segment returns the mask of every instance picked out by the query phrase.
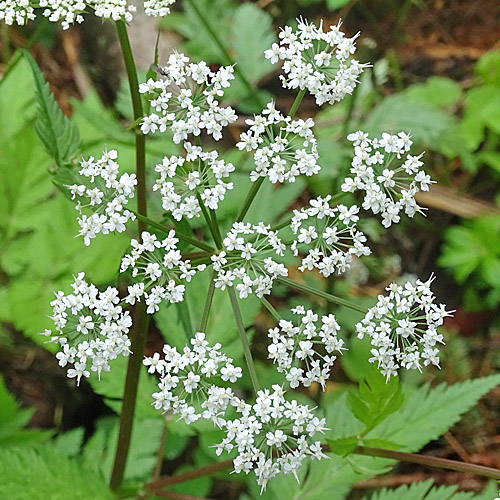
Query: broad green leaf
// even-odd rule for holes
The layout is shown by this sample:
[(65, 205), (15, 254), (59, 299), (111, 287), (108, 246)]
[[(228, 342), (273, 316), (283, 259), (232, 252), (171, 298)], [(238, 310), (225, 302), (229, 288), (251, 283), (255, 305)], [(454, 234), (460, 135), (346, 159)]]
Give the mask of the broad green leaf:
[(349, 403), (355, 417), (366, 425), (366, 432), (372, 429), (381, 423), (384, 419), (398, 410), (402, 406), (404, 399), (398, 377), (391, 378), (388, 382), (377, 370), (374, 370), (368, 379), (360, 381), (358, 394), (351, 392), (349, 395)]
[(500, 384), (500, 375), (494, 375), (487, 377), (467, 381), (450, 386), (442, 384), (432, 389), (425, 385), (418, 389), (409, 397), (399, 411), (388, 416), (385, 420), (366, 435), (366, 439), (375, 438), (387, 439), (402, 446), (402, 451), (409, 452), (416, 452), (429, 442), (436, 439), (460, 420), (461, 416), (476, 404), (478, 400), (493, 388)]
[(49, 86), (33, 58), (27, 53), (24, 54), (31, 68), (35, 84), (35, 91), (37, 106), (37, 118), (35, 124), (35, 129), (47, 152), (54, 158), (56, 163), (59, 168), (64, 168), (72, 159), (80, 145), (80, 141), (78, 129), (72, 121), (64, 116), (53, 96), (50, 92)]
[(254, 84), (258, 82), (261, 77), (273, 70), (274, 66), (264, 57), (264, 51), (270, 48), (272, 44), (276, 41), (276, 36), (272, 24), (272, 19), (270, 15), (253, 4), (249, 3), (242, 3), (236, 10), (232, 21), (231, 46), (234, 51), (234, 59), (245, 76)]
[(485, 84), (492, 84), (500, 87), (500, 51), (495, 50), (486, 53), (480, 58), (476, 64), (475, 69), (476, 74), (480, 76)]
[(358, 438), (355, 436), (350, 436), (352, 437), (340, 438), (333, 440), (327, 440), (331, 452), (336, 453), (334, 454), (344, 456), (350, 454), (358, 444)]
[(32, 500), (36, 499), (59, 500), (113, 500), (113, 496), (101, 474), (82, 465), (79, 460), (69, 458), (49, 447), (37, 449), (26, 447), (19, 448), (0, 448), (0, 498), (11, 500)]
[(460, 85), (453, 80), (447, 78), (432, 76), (423, 83), (414, 84), (404, 91), (404, 94), (411, 99), (420, 100), (438, 108), (448, 108), (454, 105), (460, 97), (462, 92)]

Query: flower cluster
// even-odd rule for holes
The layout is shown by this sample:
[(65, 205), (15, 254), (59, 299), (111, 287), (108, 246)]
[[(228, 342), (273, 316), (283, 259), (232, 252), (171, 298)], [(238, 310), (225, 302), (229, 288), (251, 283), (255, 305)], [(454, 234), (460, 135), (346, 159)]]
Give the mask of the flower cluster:
[[(104, 151), (103, 156), (97, 161), (92, 157), (79, 163), (82, 169), (78, 170), (84, 181), (93, 186), (91, 188), (84, 184), (65, 185), (70, 190), (73, 200), (78, 199), (76, 207), (81, 216), (77, 220), (81, 229), (77, 236), (83, 236), (85, 245), (90, 245), (90, 241), (99, 233), (107, 234), (114, 231), (121, 232), (125, 231), (125, 224), (130, 220), (135, 220), (135, 214), (123, 208), (133, 196), (137, 182), (135, 174), (124, 174), (119, 177), (119, 164), (115, 161), (118, 153), (114, 150)], [(93, 212), (90, 217), (81, 213), (83, 208), (90, 208)]]
[(421, 360), (425, 366), (432, 364), (439, 367), (439, 352), (436, 346), (439, 342), (444, 344), (442, 335), (437, 333), (437, 328), (443, 324), (443, 318), (451, 315), (451, 311), (445, 311), (445, 304), (435, 305), (434, 301), (435, 297), (430, 289), (430, 285), (434, 278), (432, 277), (426, 282), (417, 280), (415, 285), (408, 281), (403, 287), (393, 283), (386, 288), (389, 296), (379, 295), (376, 305), (370, 309), (364, 319), (356, 325), (357, 334), (360, 339), (366, 335), (370, 337), (373, 348), (371, 352), (373, 357), (369, 361), (377, 364), (382, 374), (389, 378), (396, 375), (398, 368), (413, 369), (421, 370)]
[(314, 459), (328, 458), (322, 452), (321, 443), (314, 440), (314, 435), (325, 432), (325, 419), (318, 419), (307, 405), (298, 404), (296, 400), (287, 401), (284, 397), (285, 392), (280, 385), (273, 385), (273, 391), (266, 389), (258, 392), (256, 401), (253, 406), (235, 398), (232, 403), (241, 417), (228, 421), (224, 424), (228, 436), (216, 447), (219, 455), (225, 450), (231, 452), (234, 448), (239, 452), (233, 463), (235, 473), (254, 471), (258, 483), (264, 490), (269, 479), (281, 473), (287, 474), (292, 473), (298, 479), (298, 471), (304, 459), (308, 456)]
[(420, 189), (427, 192), (430, 184), (434, 183), (421, 167), (423, 163), (420, 159), (424, 153), (417, 156), (407, 154), (412, 144), (410, 136), (403, 132), (394, 135), (383, 132), (381, 139), (370, 139), (366, 133), (359, 131), (348, 135), (348, 140), (353, 141), (354, 151), (354, 157), (352, 161), (351, 173), (352, 177), (347, 177), (342, 186), (343, 192), (355, 192), (359, 190), (366, 191), (362, 207), (376, 214), (381, 213), (383, 218), (382, 223), (386, 228), (400, 221), (399, 213), (403, 208), (408, 217), (413, 217), (416, 212), (423, 212), (415, 200), (415, 195)]
[(356, 222), (360, 219), (357, 215), (359, 209), (355, 205), (349, 208), (343, 205), (332, 207), (328, 206), (332, 196), (328, 195), (324, 198), (320, 197), (311, 201), (309, 207), (294, 211), (290, 227), (297, 238), (293, 243), (291, 247), (296, 256), (302, 248), (309, 248), (307, 255), (302, 260), (301, 271), (310, 270), (317, 268), (326, 278), (335, 272), (343, 273), (350, 265), (354, 256), (370, 255), (370, 249), (365, 245), (366, 237), (362, 232), (356, 229)]
[(352, 93), (364, 68), (369, 66), (349, 58), (355, 51), (355, 40), (359, 34), (351, 38), (347, 38), (340, 30), (340, 23), (336, 26), (331, 26), (329, 31), (325, 33), (321, 25), (317, 27), (300, 18), (296, 33), (288, 26), (280, 32), (280, 44), (274, 43), (271, 48), (265, 51), (265, 57), (273, 63), (283, 60), (283, 70), (287, 76), (280, 76), (284, 88), (307, 90), (315, 96), (318, 106), (327, 103), (332, 104), (344, 98), (346, 94)]
[(163, 241), (159, 241), (155, 235), (145, 231), (141, 235), (142, 243), (132, 238), (131, 242), (132, 250), (131, 254), (125, 255), (122, 260), (120, 272), (125, 272), (128, 268), (132, 268), (132, 274), (134, 278), (138, 277), (142, 280), (128, 287), (128, 295), (124, 300), (133, 305), (144, 296), (147, 307), (147, 313), (152, 314), (159, 310), (159, 304), (165, 300), (171, 303), (181, 302), (184, 298), (185, 285), (179, 283), (182, 279), (189, 283), (197, 271), (203, 271), (206, 266), (202, 265), (193, 268), (189, 260), (183, 260), (180, 252), (177, 248), (178, 240), (175, 236), (175, 231), (171, 230), (168, 235)]
[(109, 287), (101, 293), (93, 284), (89, 284), (84, 280), (85, 274), (80, 272), (72, 284), (73, 294), (66, 295), (61, 291), (56, 293), (56, 299), (51, 302), (53, 313), (51, 317), (55, 324), (55, 334), (50, 330), (45, 330), (44, 335), (51, 337), (50, 341), (59, 343), (63, 349), (56, 356), (61, 367), (65, 367), (69, 363), (74, 364), (74, 368), (69, 368), (67, 374), (69, 378), (77, 378), (78, 386), (82, 377), (90, 377), (89, 368), (100, 376), (102, 371), (109, 371), (109, 361), (117, 358), (118, 355), (128, 356), (130, 352), (130, 341), (127, 335), (132, 324), (132, 320), (128, 312), (123, 312), (116, 288)]
[(251, 126), (248, 131), (241, 134), (237, 147), (241, 150), (254, 151), (253, 156), (256, 169), (251, 172), (250, 177), (252, 181), (256, 181), (259, 177), (268, 177), (272, 183), (293, 182), (298, 175), (303, 174), (310, 176), (319, 172), (320, 167), (317, 163), (318, 157), (315, 138), (312, 131), (314, 124), (312, 118), (293, 120), (276, 110), (272, 100), (260, 115), (256, 115), (253, 120), (247, 118), (246, 123)]
[(214, 269), (217, 273), (214, 285), (224, 291), (226, 287), (231, 287), (235, 281), (240, 281), (236, 286), (240, 298), (244, 298), (253, 293), (260, 298), (266, 294), (270, 294), (275, 279), (280, 276), (288, 276), (288, 271), (284, 265), (275, 261), (272, 256), (283, 256), (285, 247), (275, 231), (271, 231), (269, 226), (262, 223), (255, 225), (239, 222), (234, 224), (223, 241), (225, 249), (218, 254), (211, 257)]
[[(269, 329), (268, 335), (272, 342), (268, 347), (268, 357), (278, 364), (278, 371), (286, 374), (286, 378), (292, 388), (297, 388), (301, 384), (308, 388), (314, 381), (320, 383), (324, 391), (327, 378), (337, 356), (332, 354), (336, 351), (342, 354), (344, 342), (337, 337), (337, 331), (341, 329), (332, 313), (321, 317), (321, 326), (318, 325), (318, 315), (311, 310), (307, 310), (301, 305), (291, 311), (301, 317), (298, 325), (283, 319), (279, 321), (279, 328)], [(322, 355), (316, 348), (320, 345), (325, 347), (326, 355)], [(305, 363), (305, 370), (300, 366)]]
[(222, 381), (233, 383), (242, 376), (242, 370), (232, 364), (233, 360), (222, 353), (220, 343), (210, 347), (203, 332), (197, 332), (191, 341), (192, 347), (186, 346), (180, 354), (175, 348), (167, 345), (163, 347), (164, 359), (160, 359), (160, 355), (156, 352), (153, 357), (145, 358), (144, 365), (148, 366), (149, 373), (160, 373), (159, 392), (153, 394), (155, 408), (164, 412), (170, 411), (189, 424), (203, 418), (211, 421), (221, 428), (225, 423), (224, 415), (227, 407), (234, 397), (231, 389), (219, 386), (213, 383)]
[(203, 152), (201, 147), (185, 142), (184, 147), (187, 152), (186, 158), (176, 156), (164, 157), (161, 163), (156, 165), (155, 171), (161, 174), (153, 187), (154, 191), (158, 190), (162, 197), (162, 207), (171, 213), (176, 220), (181, 220), (183, 216), (189, 218), (198, 217), (201, 211), (200, 201), (208, 208), (214, 210), (218, 208), (219, 202), (223, 200), (227, 190), (233, 189), (233, 183), (224, 182), (223, 179), (228, 177), (234, 170), (234, 166), (219, 159), (217, 151)]
[(168, 127), (173, 133), (173, 141), (177, 144), (187, 139), (189, 133), (199, 137), (203, 129), (216, 140), (222, 139), (222, 128), (235, 121), (237, 117), (232, 107), (220, 107), (217, 98), (223, 96), (225, 88), (229, 87), (230, 81), (234, 79), (233, 66), (221, 67), (216, 72), (212, 71), (204, 61), (197, 63), (190, 63), (188, 58), (184, 54), (176, 52), (170, 55), (167, 65), (159, 69), (164, 79), (156, 80), (151, 79), (139, 86), (139, 91), (147, 95), (154, 112), (144, 118), (141, 124), (141, 129), (144, 134), (166, 131)]
[[(132, 21), (136, 8), (133, 4), (128, 4), (126, 0), (39, 0), (36, 6), (43, 9), (42, 14), (52, 22), (61, 22), (62, 29), (68, 29), (73, 23), (82, 23), (84, 19), (83, 14), (89, 8), (93, 9), (96, 16), (106, 19), (111, 19), (115, 21), (122, 20), (128, 22)], [(0, 4), (0, 21), (4, 20), (9, 25), (15, 24), (23, 25), (27, 22), (36, 18), (35, 12), (29, 0), (2, 0)], [(173, 4), (176, 0), (145, 0), (144, 5), (146, 14), (152, 16), (166, 16), (170, 11), (169, 6)]]

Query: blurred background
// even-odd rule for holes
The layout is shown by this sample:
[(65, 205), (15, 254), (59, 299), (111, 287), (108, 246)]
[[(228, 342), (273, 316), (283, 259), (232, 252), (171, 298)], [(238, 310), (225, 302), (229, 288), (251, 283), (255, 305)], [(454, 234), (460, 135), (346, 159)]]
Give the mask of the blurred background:
[[(295, 95), (280, 88), (279, 69), (264, 59), (263, 52), (276, 40), (279, 29), (300, 16), (329, 27), (342, 19), (343, 29), (350, 37), (358, 32), (356, 59), (372, 63), (354, 94), (335, 106), (319, 108), (307, 95), (298, 114), (302, 117), (314, 116), (322, 169), (318, 176), (269, 193), (269, 203), (259, 209), (277, 215), (301, 200), (337, 192), (350, 166), (351, 149), (344, 137), (359, 128), (375, 135), (403, 130), (412, 134), (415, 154), (425, 150), (425, 168), (438, 183), (417, 199), (427, 209), (426, 217), (418, 216), (384, 232), (376, 219), (367, 217), (360, 225), (371, 241), (373, 255), (358, 262), (344, 278), (323, 283), (318, 275), (307, 278), (311, 283), (339, 293), (350, 293), (369, 306), (390, 282), (409, 275), (425, 279), (435, 272), (434, 288), (439, 300), (457, 313), (445, 323), (447, 346), (442, 349), (442, 369), (409, 375), (406, 380), (417, 387), (425, 381), (450, 384), (495, 373), (500, 367), (500, 7), (498, 0), (304, 0), (273, 1), (197, 0), (203, 19), (190, 2), (177, 1), (170, 16), (160, 21), (139, 14), (130, 27), (133, 50), (143, 78), (154, 60), (158, 32), (158, 64), (166, 61), (171, 50), (184, 51), (195, 60), (204, 59), (214, 67), (234, 60), (255, 89), (251, 94), (238, 79), (225, 97), (233, 105), (237, 100), (239, 119), (219, 146), (230, 149), (244, 127), (244, 118), (260, 110), (258, 102), (274, 96), (278, 108), (288, 110)], [(49, 306), (53, 290), (67, 290), (72, 275), (83, 269), (96, 285), (115, 283), (120, 259), (130, 240), (126, 234), (98, 238), (88, 249), (74, 236), (78, 231), (72, 204), (53, 184), (50, 173), (55, 169), (33, 130), (35, 110), (33, 76), (19, 49), (29, 50), (41, 68), (60, 107), (80, 128), (83, 156), (99, 155), (104, 145), (119, 150), (121, 167), (132, 171), (134, 162), (133, 133), (123, 128), (132, 121), (130, 100), (113, 24), (91, 17), (83, 24), (64, 31), (41, 17), (25, 27), (0, 25), (0, 167), (0, 421), (15, 407), (21, 416), (17, 427), (57, 433), (79, 428), (87, 440), (101, 419), (113, 416), (108, 393), (84, 381), (77, 391), (38, 332), (50, 327)], [(428, 445), (426, 451), (435, 455), (500, 468), (500, 389), (495, 389), (442, 438)], [(486, 482), (478, 477), (404, 464), (389, 474), (354, 483), (349, 498), (356, 499), (375, 488), (407, 484), (432, 477), (439, 484), (455, 484), (466, 491), (480, 491)], [(174, 432), (168, 435), (163, 474), (181, 470), (187, 464), (208, 462), (192, 436)], [(364, 347), (346, 354), (333, 373), (328, 392), (361, 378)], [(273, 320), (255, 304), (245, 311), (249, 324), (255, 323), (253, 348), (266, 371), (266, 332)], [(246, 488), (232, 478), (224, 477), (199, 482), (196, 495), (237, 499)], [(148, 354), (158, 350), (178, 321), (168, 311), (151, 325)], [(177, 150), (167, 137), (149, 141), (148, 163)], [(279, 287), (272, 303), (280, 310), (304, 300)], [(342, 325), (351, 333), (358, 317), (342, 309), (334, 311)], [(239, 205), (233, 197), (224, 210), (228, 222)], [(222, 42), (222, 48), (207, 27), (207, 22)]]

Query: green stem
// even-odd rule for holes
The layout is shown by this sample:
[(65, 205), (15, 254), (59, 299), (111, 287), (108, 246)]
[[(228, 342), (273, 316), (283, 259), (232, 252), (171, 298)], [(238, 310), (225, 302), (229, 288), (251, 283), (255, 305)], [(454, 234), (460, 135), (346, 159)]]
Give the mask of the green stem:
[[(208, 19), (199, 7), (196, 0), (188, 0), (189, 5), (191, 6), (196, 15), (216, 44), (226, 60), (226, 64), (231, 65), (235, 64), (233, 60), (222, 40), (218, 33), (213, 29)], [(265, 104), (258, 93), (237, 64), (234, 67), (234, 72), (239, 78), (247, 90), (249, 94), (253, 95), (255, 101), (259, 106), (263, 107)]]
[(357, 446), (352, 453), (370, 456), (387, 458), (410, 463), (425, 465), (431, 467), (452, 470), (460, 472), (469, 473), (500, 480), (500, 470), (475, 464), (465, 463), (452, 460), (429, 456), (383, 449), (360, 446)]
[(249, 191), (241, 209), (236, 218), (236, 222), (241, 222), (244, 218), (248, 211), (256, 195), (265, 179), (265, 177), (259, 177), (252, 185)]
[(280, 277), (276, 279), (282, 283), (289, 286), (307, 293), (316, 295), (330, 302), (340, 305), (345, 306), (356, 311), (366, 314), (368, 310), (352, 302), (333, 295), (304, 284), (295, 281), (284, 277)]
[[(140, 303), (135, 306), (131, 339), (131, 354), (128, 361), (117, 445), (115, 455), (114, 463), (110, 481), (110, 488), (114, 490), (118, 489), (122, 483), (129, 451), (134, 418), (140, 372), (148, 331), (149, 320), (144, 303)], [(116, 25), (119, 40), (123, 56), (131, 93), (134, 117), (135, 120), (143, 116), (142, 104), (139, 92), (139, 86), (137, 74), (125, 23), (117, 20)], [(145, 136), (139, 132), (135, 136), (136, 158), (137, 198), (138, 228), (139, 236), (147, 229), (145, 218), (147, 218), (147, 201), (145, 171), (146, 162), (145, 155)]]
[(254, 391), (256, 394), (260, 389), (254, 364), (242, 318), (235, 291), (233, 287), (229, 287), (227, 288), (229, 295), (240, 338), (249, 373)]
[(271, 314), (277, 322), (281, 321), (282, 318), (278, 312), (266, 298), (263, 297), (259, 300), (261, 300), (261, 302), (265, 307)]
[(200, 324), (199, 331), (206, 333), (206, 330), (208, 322), (209, 315), (213, 299), (215, 288), (215, 279), (218, 274), (214, 271), (212, 274), (208, 290), (204, 308)]
[(306, 89), (302, 90), (300, 90), (296, 97), (288, 114), (289, 117), (292, 118), (294, 117), (306, 93)]
[(216, 245), (218, 249), (222, 249), (222, 239), (217, 225), (214, 225), (213, 220), (203, 202), (199, 193), (197, 193), (197, 198), (202, 212), (211, 234)]
[[(236, 218), (236, 222), (242, 221), (249, 209), (260, 188), (264, 181), (265, 177), (259, 177), (252, 185), (249, 191), (242, 207)], [(293, 117), (297, 111), (305, 95), (306, 90), (301, 90), (297, 95), (293, 103), (288, 115), (289, 117)]]
[(216, 234), (216, 241), (219, 249), (223, 249), (223, 239), (220, 231), (220, 227), (215, 210), (210, 209), (209, 211), (213, 227), (214, 227)]
[[(195, 247), (206, 251), (211, 254), (216, 253), (215, 249), (209, 245), (196, 239), (179, 232), (176, 229), (176, 237), (180, 240), (190, 244)], [(150, 226), (166, 233), (171, 229), (164, 225), (154, 221), (147, 217), (145, 217), (135, 211), (136, 218), (145, 222)]]

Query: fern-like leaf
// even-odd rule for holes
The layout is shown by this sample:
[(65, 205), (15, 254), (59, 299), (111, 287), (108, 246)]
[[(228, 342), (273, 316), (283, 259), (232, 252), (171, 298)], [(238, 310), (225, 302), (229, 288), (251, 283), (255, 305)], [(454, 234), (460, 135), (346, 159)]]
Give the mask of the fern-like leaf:
[(46, 150), (54, 159), (58, 167), (61, 168), (68, 165), (78, 149), (80, 145), (79, 131), (75, 124), (64, 115), (58, 105), (50, 91), (49, 85), (45, 80), (43, 75), (34, 59), (26, 52), (25, 57), (31, 68), (35, 85), (35, 92), (37, 107), (37, 118), (35, 124), (35, 130)]

